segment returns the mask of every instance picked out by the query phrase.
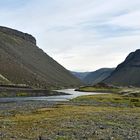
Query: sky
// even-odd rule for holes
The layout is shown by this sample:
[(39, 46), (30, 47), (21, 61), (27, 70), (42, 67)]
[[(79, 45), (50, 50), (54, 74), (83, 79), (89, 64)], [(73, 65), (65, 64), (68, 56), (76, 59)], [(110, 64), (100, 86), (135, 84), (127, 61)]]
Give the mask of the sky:
[(49, 55), (62, 65), (69, 70), (82, 72), (87, 71), (93, 71), (105, 67), (115, 67), (124, 60), (129, 53), (136, 50), (140, 48), (140, 0), (0, 0), (0, 26), (4, 26), (16, 29), (31, 34), (35, 37), (37, 41), (37, 45), (42, 49)]

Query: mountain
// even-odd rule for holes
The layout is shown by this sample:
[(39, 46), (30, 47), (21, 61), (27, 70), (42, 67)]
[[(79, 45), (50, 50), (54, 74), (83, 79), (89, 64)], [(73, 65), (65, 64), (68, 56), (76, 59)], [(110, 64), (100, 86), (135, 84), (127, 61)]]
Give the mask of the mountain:
[(82, 80), (91, 72), (75, 72), (71, 71), (72, 74), (81, 80)]
[(37, 47), (36, 43), (36, 39), (31, 35), (12, 29), (4, 27), (0, 27), (0, 74), (4, 77), (11, 81), (12, 83), (17, 84), (26, 84), (26, 85), (38, 88), (64, 87), (79, 86), (81, 83), (81, 81), (75, 77), (67, 70), (62, 66), (59, 64), (39, 48)]
[(140, 86), (140, 49), (139, 49), (134, 52), (130, 53), (125, 60), (125, 61), (118, 65), (114, 72), (106, 79), (105, 78), (104, 82), (116, 85), (125, 86)]
[(88, 74), (83, 80), (85, 83), (94, 85), (95, 84), (96, 84), (102, 81), (109, 76), (110, 76), (110, 75), (114, 70), (114, 68), (102, 68), (100, 69), (95, 71)]

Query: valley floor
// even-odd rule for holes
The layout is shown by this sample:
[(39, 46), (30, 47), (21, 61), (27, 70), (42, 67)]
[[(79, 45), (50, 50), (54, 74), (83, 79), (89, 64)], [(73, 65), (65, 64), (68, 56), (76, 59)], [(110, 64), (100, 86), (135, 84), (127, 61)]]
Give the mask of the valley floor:
[(4, 103), (0, 103), (0, 139), (3, 140), (140, 140), (140, 98), (130, 97), (123, 97), (119, 95), (111, 94), (106, 95), (96, 95), (84, 96), (76, 98), (69, 102), (58, 102), (34, 101), (22, 102)]

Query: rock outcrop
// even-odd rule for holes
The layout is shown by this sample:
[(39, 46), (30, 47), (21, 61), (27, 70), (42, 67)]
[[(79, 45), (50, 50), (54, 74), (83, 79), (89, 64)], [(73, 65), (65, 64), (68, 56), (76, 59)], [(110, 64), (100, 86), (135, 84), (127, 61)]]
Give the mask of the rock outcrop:
[(12, 29), (5, 27), (0, 26), (0, 32), (2, 32), (6, 34), (14, 37), (18, 37), (30, 42), (31, 43), (35, 45), (36, 45), (36, 40), (32, 35), (18, 31), (14, 29)]

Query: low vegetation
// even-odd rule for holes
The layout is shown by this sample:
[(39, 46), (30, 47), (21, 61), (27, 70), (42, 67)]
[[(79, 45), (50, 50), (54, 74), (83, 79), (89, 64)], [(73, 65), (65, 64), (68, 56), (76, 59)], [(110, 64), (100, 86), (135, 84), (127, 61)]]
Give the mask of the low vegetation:
[(109, 88), (111, 89), (105, 88), (99, 88), (87, 86), (88, 87), (82, 87), (76, 91), (87, 92), (97, 92), (110, 93), (116, 93), (120, 91), (120, 89), (114, 88)]
[(92, 86), (84, 86), (77, 89), (76, 90), (76, 91), (87, 92), (98, 92), (109, 93), (113, 93), (125, 96), (126, 97), (131, 97), (129, 96), (134, 97), (140, 97), (140, 88), (136, 87), (120, 87), (109, 85), (102, 83), (97, 84)]
[(129, 97), (129, 96), (127, 97), (122, 95), (114, 94), (105, 94), (103, 95), (96, 95), (92, 96), (94, 95), (83, 96), (73, 99), (74, 102), (81, 102), (89, 104), (90, 103), (94, 105), (103, 106), (110, 106), (119, 107), (117, 106), (122, 107), (140, 107), (140, 96), (139, 98), (135, 97)]
[(101, 83), (91, 86), (84, 86), (77, 89), (76, 88), (77, 91), (86, 92), (96, 92), (111, 93), (116, 93), (120, 92), (121, 88), (108, 85), (103, 83)]
[(43, 101), (42, 102), (36, 101), (21, 102), (15, 103), (10, 103), (0, 104), (0, 138), (4, 140), (11, 140), (15, 139), (26, 140), (28, 139), (33, 140), (41, 139), (42, 140), (82, 140), (80, 139), (87, 140), (117, 140), (140, 139), (140, 97), (134, 98), (136, 97), (126, 97), (121, 95), (109, 94), (105, 94), (103, 95), (96, 95), (84, 96), (76, 98), (70, 101), (71, 102), (54, 103)]

